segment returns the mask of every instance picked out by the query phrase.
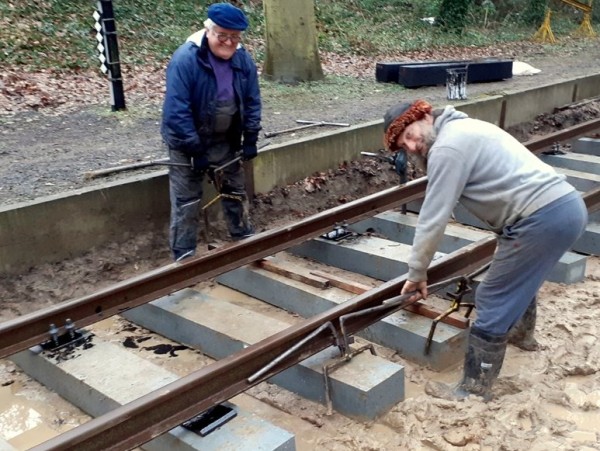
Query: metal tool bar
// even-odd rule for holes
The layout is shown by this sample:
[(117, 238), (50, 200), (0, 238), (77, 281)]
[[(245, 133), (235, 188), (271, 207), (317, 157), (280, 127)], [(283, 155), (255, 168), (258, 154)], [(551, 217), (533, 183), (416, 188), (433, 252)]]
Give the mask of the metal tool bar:
[[(161, 165), (170, 166), (191, 167), (191, 163), (178, 163), (170, 162), (170, 157), (160, 159), (140, 162), (107, 168), (98, 170), (88, 171), (83, 174), (86, 179), (91, 179), (120, 172), (145, 168), (147, 167)], [(258, 150), (270, 144), (270, 141), (266, 141), (259, 145)], [(214, 170), (222, 169), (233, 162), (232, 161)], [(238, 157), (237, 161), (239, 161)]]
[(343, 123), (337, 123), (321, 121), (311, 121), (295, 120), (299, 123), (306, 124), (299, 126), (290, 128), (273, 132), (265, 132), (264, 135), (266, 137), (272, 137), (280, 135), (286, 133), (293, 132), (313, 127), (329, 125), (327, 126), (338, 126), (347, 127), (351, 124)]
[(308, 124), (300, 126), (294, 127), (272, 132), (265, 132), (264, 135), (266, 137), (274, 137), (283, 134), (297, 131), (317, 126), (320, 125), (315, 123), (316, 124)]
[[(305, 320), (226, 358), (182, 378), (136, 400), (47, 441), (38, 446), (33, 450), (122, 450), (135, 448), (153, 439), (201, 412), (238, 394), (292, 366), (330, 346), (332, 341), (331, 334), (320, 334), (303, 343), (303, 347), (274, 366), (251, 383), (247, 380), (328, 322), (336, 324), (341, 316), (380, 305), (382, 301), (399, 293), (406, 279), (403, 275), (321, 314)], [(492, 258), (495, 247), (495, 238), (490, 237), (436, 260), (427, 273), (432, 283), (470, 272), (486, 263)], [(373, 314), (348, 319), (345, 325), (347, 334), (353, 334), (380, 320), (389, 313), (374, 312)]]
[[(383, 300), (381, 304), (364, 310), (360, 310), (344, 315), (339, 318), (339, 324), (341, 336), (342, 352), (348, 355), (349, 349), (349, 339), (350, 335), (347, 331), (345, 325), (347, 321), (354, 319), (360, 316), (368, 316), (376, 314), (382, 317), (388, 316), (397, 311), (411, 306), (417, 303), (421, 298), (411, 299), (416, 292), (412, 292), (404, 294), (397, 295), (388, 299)], [(428, 292), (433, 293), (458, 280), (464, 279), (464, 276), (460, 275), (447, 280), (438, 281), (428, 286)]]
[(388, 155), (384, 155), (376, 153), (363, 151), (360, 155), (375, 158), (380, 161), (388, 163), (392, 165), (394, 165), (394, 159), (392, 156)]
[(269, 364), (259, 370), (248, 378), (248, 382), (252, 383), (259, 379), (262, 376), (274, 368), (295, 352), (300, 349), (306, 344), (319, 335), (322, 331), (327, 329), (331, 330), (332, 336), (334, 337), (336, 344), (339, 343), (339, 339), (337, 331), (331, 322), (326, 322), (310, 334), (270, 362)]
[(306, 124), (311, 124), (325, 126), (335, 126), (344, 127), (348, 127), (351, 125), (348, 123), (340, 123), (323, 121), (319, 121), (301, 120), (296, 120), (297, 123)]
[(155, 161), (151, 164), (156, 165), (172, 166), (181, 167), (186, 167), (190, 168), (192, 167), (190, 163), (178, 163), (166, 161)]
[(169, 162), (169, 158), (162, 159), (145, 161), (113, 167), (85, 172), (83, 176), (87, 179), (91, 179), (108, 175), (116, 173), (121, 172), (145, 168), (148, 167), (160, 165), (173, 166), (184, 166), (191, 167), (189, 163), (175, 163)]
[(428, 355), (433, 339), (434, 334), (438, 323), (451, 314), (459, 311), (460, 307), (466, 307), (465, 318), (469, 318), (472, 311), (476, 306), (472, 303), (463, 303), (462, 299), (464, 295), (472, 291), (472, 286), (474, 278), (486, 271), (489, 267), (488, 263), (481, 268), (471, 274), (461, 278), (457, 282), (457, 286), (455, 292), (447, 293), (453, 300), (449, 309), (434, 318), (426, 341), (425, 354)]
[[(212, 173), (211, 179), (214, 184), (216, 189), (219, 194), (221, 194), (222, 183), (221, 182), (223, 171), (228, 167), (234, 164), (242, 161), (243, 155), (240, 153), (230, 160), (218, 166), (211, 166), (210, 169), (209, 174)], [(266, 141), (257, 146), (257, 151), (271, 144), (271, 141)], [(212, 199), (214, 200), (209, 203), (211, 204), (217, 199)]]
[(242, 156), (240, 155), (225, 163), (213, 169), (215, 173), (223, 171), (225, 168), (235, 163), (240, 161), (242, 158)]

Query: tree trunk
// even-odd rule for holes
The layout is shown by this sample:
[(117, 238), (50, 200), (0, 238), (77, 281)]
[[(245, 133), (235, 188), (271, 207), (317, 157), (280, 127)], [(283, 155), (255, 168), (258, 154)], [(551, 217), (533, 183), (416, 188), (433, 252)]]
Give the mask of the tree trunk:
[(263, 76), (268, 79), (285, 83), (292, 83), (319, 80), (323, 78), (323, 74), (318, 52), (315, 14), (313, 0), (264, 0), (263, 4), (266, 29), (266, 51), (263, 72)]

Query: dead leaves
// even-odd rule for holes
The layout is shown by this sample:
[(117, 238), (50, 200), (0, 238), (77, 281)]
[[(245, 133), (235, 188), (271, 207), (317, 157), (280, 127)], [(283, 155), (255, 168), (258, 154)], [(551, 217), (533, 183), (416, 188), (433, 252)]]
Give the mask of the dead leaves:
[(18, 74), (15, 72), (0, 74), (0, 92), (2, 96), (0, 103), (7, 111), (13, 111), (12, 105), (19, 104), (29, 109), (36, 110), (41, 107), (45, 107), (54, 106), (49, 92), (43, 89), (32, 77), (25, 74)]
[[(99, 68), (82, 71), (63, 71), (43, 70), (34, 72), (19, 66), (12, 66), (0, 71), (0, 107), (4, 113), (14, 113), (31, 110), (54, 109), (64, 112), (82, 105), (110, 103), (109, 79), (99, 72)], [(494, 57), (512, 57), (516, 54), (529, 54), (539, 52), (539, 45), (528, 42), (517, 42), (479, 48), (473, 47), (460, 47), (430, 48), (423, 50), (381, 55), (343, 55), (322, 51), (320, 56), (323, 69), (326, 74), (353, 77), (360, 79), (374, 79), (376, 62), (383, 61), (412, 61), (485, 58)], [(165, 89), (165, 80), (164, 67), (153, 63), (146, 66), (134, 66), (122, 65), (123, 80), (127, 103), (137, 102), (142, 103), (162, 99)], [(316, 179), (315, 183), (307, 182), (307, 190), (320, 190), (321, 182)], [(260, 41), (248, 43), (247, 47), (251, 49), (253, 44), (260, 47)]]
[[(47, 109), (57, 113), (68, 111), (82, 105), (103, 104), (110, 104), (110, 87), (108, 78), (95, 70), (65, 72), (49, 70), (32, 72), (15, 67), (0, 73), (0, 107), (3, 113), (15, 113), (33, 110)], [(154, 67), (144, 68), (123, 68), (124, 90), (127, 94), (126, 101), (149, 101), (153, 99), (162, 98), (164, 94), (164, 69)]]
[(308, 177), (304, 179), (303, 184), (304, 191), (309, 192), (307, 193), (312, 193), (316, 191), (321, 191), (322, 187), (327, 183), (327, 175), (324, 173), (319, 173), (321, 174)]

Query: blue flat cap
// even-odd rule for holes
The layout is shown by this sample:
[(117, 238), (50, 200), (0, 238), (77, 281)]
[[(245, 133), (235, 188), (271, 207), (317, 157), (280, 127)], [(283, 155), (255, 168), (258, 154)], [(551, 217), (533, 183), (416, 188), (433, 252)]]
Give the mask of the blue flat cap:
[(217, 3), (212, 5), (208, 9), (208, 18), (212, 20), (214, 23), (223, 28), (233, 30), (244, 31), (248, 27), (249, 23), (247, 18), (242, 10), (228, 3)]

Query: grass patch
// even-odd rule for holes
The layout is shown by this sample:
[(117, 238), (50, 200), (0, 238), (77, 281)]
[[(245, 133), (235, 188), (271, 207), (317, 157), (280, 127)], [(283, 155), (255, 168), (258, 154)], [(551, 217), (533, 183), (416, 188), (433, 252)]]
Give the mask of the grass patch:
[[(519, 22), (519, 10), (516, 6), (501, 14), (497, 10), (474, 8), (469, 19), (469, 25), (462, 35), (444, 34), (421, 19), (436, 15), (440, 0), (315, 0), (315, 5), (320, 49), (347, 54), (378, 55), (446, 46), (481, 46), (530, 38), (539, 25), (526, 27)], [(34, 70), (47, 68), (73, 70), (98, 67), (93, 13), (97, 2), (90, 0), (13, 0), (0, 3), (0, 63), (25, 66)], [(201, 28), (208, 2), (193, 0), (115, 0), (114, 5), (121, 60), (124, 64), (136, 65), (140, 64), (163, 65), (177, 47), (193, 32)], [(261, 1), (243, 1), (251, 23), (246, 40), (255, 43), (262, 41), (265, 27)], [(579, 18), (570, 11), (560, 9), (553, 14), (553, 29), (558, 36), (568, 34), (577, 27)], [(260, 62), (264, 56), (258, 50), (254, 56)], [(518, 0), (512, 0), (511, 5), (518, 5)], [(251, 46), (260, 50), (260, 44)]]
[(347, 77), (330, 75), (320, 82), (306, 82), (290, 85), (262, 80), (260, 82), (262, 96), (268, 98), (271, 106), (276, 109), (297, 101), (303, 104), (314, 104), (341, 99), (358, 98), (365, 98), (375, 93), (388, 93), (392, 95), (400, 93), (405, 90), (400, 84), (379, 83), (372, 81)]

